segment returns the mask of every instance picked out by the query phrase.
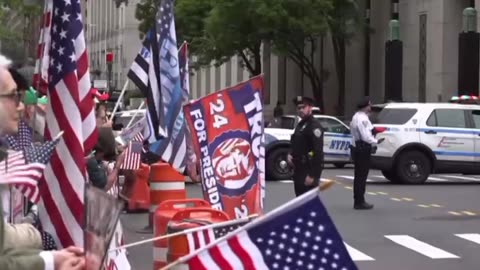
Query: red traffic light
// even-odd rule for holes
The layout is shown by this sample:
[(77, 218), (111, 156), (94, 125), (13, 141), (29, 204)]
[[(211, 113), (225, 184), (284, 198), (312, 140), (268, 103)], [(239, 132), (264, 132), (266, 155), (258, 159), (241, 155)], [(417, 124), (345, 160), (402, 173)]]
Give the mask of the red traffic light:
[(112, 52), (107, 52), (106, 57), (106, 62), (109, 63), (113, 62), (114, 57), (114, 53)]

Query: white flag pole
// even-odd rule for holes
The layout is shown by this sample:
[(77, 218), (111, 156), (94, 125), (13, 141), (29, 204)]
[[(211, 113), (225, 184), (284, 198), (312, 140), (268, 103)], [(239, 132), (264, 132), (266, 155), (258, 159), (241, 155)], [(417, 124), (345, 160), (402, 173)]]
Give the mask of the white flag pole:
[(235, 225), (239, 223), (246, 222), (253, 218), (259, 216), (258, 214), (254, 214), (247, 217), (240, 219), (231, 220), (227, 221), (203, 226), (189, 229), (170, 234), (160, 236), (140, 241), (121, 246), (110, 250), (107, 252), (113, 252), (118, 250), (140, 245), (151, 242), (164, 239), (182, 235), (199, 231), (217, 228), (220, 227)]
[(116, 112), (117, 111), (119, 106), (123, 99), (123, 97), (125, 93), (129, 83), (129, 80), (127, 79), (123, 87), (119, 97), (112, 112), (111, 119), (110, 117), (109, 121), (112, 121)]
[(267, 218), (271, 218), (277, 215), (285, 209), (290, 208), (302, 202), (307, 198), (314, 196), (319, 196), (319, 192), (325, 190), (329, 188), (333, 185), (334, 181), (324, 181), (321, 185), (320, 184), (318, 189), (313, 189), (299, 197), (298, 197), (271, 211), (265, 215), (239, 228), (234, 231), (227, 234), (208, 244), (203, 247), (192, 252), (182, 257), (160, 269), (160, 270), (164, 270), (169, 269), (181, 263), (186, 262), (196, 256), (200, 253), (227, 240), (241, 232), (242, 232), (262, 222)]
[(143, 100), (139, 107), (137, 109), (129, 122), (125, 128), (125, 129), (129, 128), (132, 124), (135, 118), (138, 114), (141, 109), (143, 109), (143, 108), (145, 104), (145, 100)]

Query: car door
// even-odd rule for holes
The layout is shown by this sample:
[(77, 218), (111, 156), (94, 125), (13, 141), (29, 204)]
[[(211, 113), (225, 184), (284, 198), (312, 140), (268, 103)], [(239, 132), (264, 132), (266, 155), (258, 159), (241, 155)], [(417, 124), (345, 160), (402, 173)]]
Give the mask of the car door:
[(472, 112), (471, 110), (473, 129), (475, 134), (474, 135), (474, 151), (475, 149), (474, 161), (478, 163), (479, 161), (480, 163), (480, 110), (473, 110)]
[(429, 147), (435, 154), (437, 161), (437, 169), (440, 171), (446, 170), (450, 171), (455, 166), (460, 165), (474, 161), (474, 132), (468, 128), (467, 120), (468, 112), (462, 109), (435, 109), (428, 118), (424, 127), (419, 129), (421, 142)]
[(345, 126), (342, 122), (333, 118), (323, 117), (316, 117), (324, 129), (324, 155), (325, 161), (330, 162), (348, 162), (350, 159), (350, 151), (351, 137), (349, 128)]

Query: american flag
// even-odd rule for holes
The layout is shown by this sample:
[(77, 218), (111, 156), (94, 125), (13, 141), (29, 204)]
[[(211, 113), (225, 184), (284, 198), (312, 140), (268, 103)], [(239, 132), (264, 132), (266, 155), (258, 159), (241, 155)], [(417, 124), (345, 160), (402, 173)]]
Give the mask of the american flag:
[(127, 149), (125, 150), (126, 152), (124, 161), (121, 166), (120, 169), (127, 170), (136, 170), (140, 167), (141, 161), (141, 157), (143, 150), (143, 135), (142, 133), (138, 133), (133, 139), (133, 140), (129, 142)]
[(21, 120), (18, 125), (18, 130), (17, 134), (13, 135), (8, 135), (5, 137), (11, 149), (19, 151), (24, 149), (24, 148), (32, 145), (32, 130), (25, 121)]
[[(173, 0), (163, 0), (156, 15), (156, 21), (154, 29), (150, 31), (144, 43), (144, 47), (136, 58), (129, 73), (129, 77), (141, 89), (147, 89), (147, 105), (148, 109), (147, 118), (148, 128), (145, 133), (145, 138), (150, 143), (150, 151), (161, 157), (166, 162), (170, 163), (172, 167), (183, 173), (186, 166), (187, 157), (186, 153), (187, 149), (186, 124), (182, 108), (182, 104), (185, 98), (182, 87), (178, 54), (173, 10), (174, 6)], [(155, 37), (159, 35), (159, 40)]]
[(202, 230), (199, 230), (192, 232), (186, 234), (189, 249), (190, 253), (209, 244), (215, 240), (220, 238), (248, 223), (244, 221), (233, 224), (220, 227)]
[(52, 1), (45, 1), (45, 8), (41, 24), (40, 36), (39, 41), (37, 47), (37, 56), (33, 78), (33, 86), (42, 93), (46, 94), (48, 87), (48, 66), (50, 39), (51, 22), (52, 14), (52, 10), (53, 5)]
[(44, 179), (40, 184), (41, 199), (39, 203), (39, 216), (44, 230), (52, 234), (59, 248), (72, 245), (83, 246), (84, 242), (84, 236), (82, 228), (84, 223), (84, 193), (86, 178), (85, 155), (90, 152), (97, 140), (97, 133), (94, 109), (94, 102), (90, 94), (90, 82), (87, 52), (85, 43), (81, 11), (79, 0), (48, 0), (53, 2), (52, 8), (53, 12), (51, 28), (51, 43), (49, 48), (48, 71), (49, 84), (48, 95), (49, 102), (47, 108), (45, 137), (48, 139), (62, 131), (64, 133), (45, 170)]
[(318, 269), (331, 269), (348, 270), (357, 269), (347, 250), (341, 237), (328, 214), (319, 197), (318, 190), (315, 189), (293, 200), (289, 203), (246, 225), (235, 232), (226, 236), (198, 251), (184, 257), (180, 262), (188, 261), (189, 269)]
[[(33, 145), (27, 147), (23, 150), (28, 170), (24, 172), (29, 174), (27, 175), (36, 182), (40, 182), (43, 175), (44, 170), (50, 159), (59, 141), (58, 138), (57, 140), (51, 141), (46, 142), (39, 146)], [(16, 188), (22, 192), (30, 201), (36, 204), (39, 201), (40, 197), (39, 189), (38, 185), (33, 186), (29, 185), (16, 185)]]

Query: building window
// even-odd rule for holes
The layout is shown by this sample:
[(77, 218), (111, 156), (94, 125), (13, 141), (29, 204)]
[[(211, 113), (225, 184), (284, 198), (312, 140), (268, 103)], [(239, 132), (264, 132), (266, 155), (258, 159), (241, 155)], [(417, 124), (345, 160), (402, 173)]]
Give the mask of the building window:
[(419, 27), (419, 102), (426, 102), (426, 73), (427, 43), (427, 14), (420, 14), (419, 17), (420, 22)]

